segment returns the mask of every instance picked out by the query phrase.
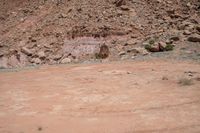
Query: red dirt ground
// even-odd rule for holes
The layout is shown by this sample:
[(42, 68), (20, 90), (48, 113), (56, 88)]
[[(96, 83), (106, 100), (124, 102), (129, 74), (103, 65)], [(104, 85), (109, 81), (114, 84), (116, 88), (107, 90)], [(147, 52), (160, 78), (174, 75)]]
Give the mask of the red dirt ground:
[[(39, 132), (48, 133), (165, 133), (200, 133), (200, 84), (199, 80), (200, 74), (200, 65), (196, 63), (164, 60), (150, 60), (148, 61), (134, 61), (114, 62), (103, 64), (84, 64), (80, 65), (76, 64), (70, 65), (48, 66), (43, 66), (38, 69), (22, 70), (14, 72), (0, 72), (0, 133), (35, 133)], [(178, 83), (183, 79), (191, 80), (191, 84), (182, 84)]]

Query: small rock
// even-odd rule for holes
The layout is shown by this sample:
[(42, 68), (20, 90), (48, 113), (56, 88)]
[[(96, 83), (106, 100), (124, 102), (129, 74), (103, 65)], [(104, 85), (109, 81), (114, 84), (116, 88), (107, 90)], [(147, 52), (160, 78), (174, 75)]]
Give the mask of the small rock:
[(31, 56), (33, 53), (31, 50), (25, 47), (22, 47), (21, 52), (27, 55), (27, 56)]
[(189, 73), (188, 76), (193, 77), (193, 74), (191, 73)]
[(142, 45), (143, 46), (149, 45), (149, 43), (147, 42), (143, 42)]
[(61, 13), (59, 17), (62, 18), (66, 18), (67, 16), (67, 14)]
[(127, 41), (124, 45), (125, 46), (132, 45), (136, 45), (137, 43), (137, 41), (135, 40), (131, 40)]
[(181, 40), (180, 39), (178, 36), (174, 36), (170, 38), (170, 40), (177, 41)]
[(44, 51), (41, 51), (37, 53), (37, 55), (40, 59), (44, 59), (46, 56)]
[(60, 62), (63, 64), (71, 63), (71, 59), (69, 58), (65, 58)]
[(127, 52), (123, 51), (119, 53), (119, 56), (122, 56), (126, 54), (126, 53)]
[(193, 42), (200, 42), (200, 35), (196, 34), (194, 34), (188, 37), (188, 41)]
[(171, 16), (175, 14), (175, 10), (173, 9), (169, 10), (167, 10), (168, 15)]
[(51, 57), (52, 59), (57, 61), (58, 60), (62, 58), (62, 54), (59, 54), (55, 55)]
[(182, 33), (185, 35), (191, 35), (192, 33), (188, 30), (186, 30)]
[(137, 57), (135, 55), (131, 57), (131, 59), (135, 59)]
[(167, 44), (172, 44), (174, 42), (172, 40), (168, 39), (164, 42)]
[(40, 64), (43, 62), (38, 58), (33, 58), (31, 61), (31, 63)]
[(164, 51), (167, 45), (167, 44), (163, 42), (159, 42), (159, 47), (160, 51)]
[(150, 53), (144, 48), (139, 47), (137, 48), (133, 48), (127, 51), (128, 52), (132, 52), (136, 54), (139, 54), (146, 55)]
[(178, 27), (179, 30), (185, 30), (186, 28), (189, 29), (186, 27), (190, 27), (190, 25), (194, 25), (190, 22), (185, 21), (181, 23)]
[(130, 10), (128, 6), (124, 5), (123, 4), (120, 8), (122, 9), (120, 10), (126, 11)]

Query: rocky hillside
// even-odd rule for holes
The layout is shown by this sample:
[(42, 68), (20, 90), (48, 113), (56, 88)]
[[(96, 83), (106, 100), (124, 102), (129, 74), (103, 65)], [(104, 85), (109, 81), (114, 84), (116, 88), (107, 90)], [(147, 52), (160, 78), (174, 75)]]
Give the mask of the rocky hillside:
[[(174, 46), (176, 51), (186, 49), (188, 53), (198, 55), (200, 51), (200, 0), (64, 0), (60, 1), (52, 0), (0, 0), (0, 68), (6, 68), (21, 67), (38, 64), (51, 64), (64, 63), (101, 60), (101, 59), (112, 60), (131, 58), (135, 58), (138, 54), (144, 56), (154, 52), (173, 50)], [(194, 47), (187, 49), (188, 45), (192, 45)]]

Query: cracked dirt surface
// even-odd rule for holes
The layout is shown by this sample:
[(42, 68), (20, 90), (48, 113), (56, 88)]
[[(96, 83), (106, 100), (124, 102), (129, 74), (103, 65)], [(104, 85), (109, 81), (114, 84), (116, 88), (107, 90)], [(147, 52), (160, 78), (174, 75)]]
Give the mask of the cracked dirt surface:
[[(129, 133), (160, 133), (164, 132), (175, 133), (196, 133), (200, 132), (200, 84), (199, 80), (200, 74), (200, 65), (196, 63), (179, 61), (154, 59), (147, 61), (133, 61), (115, 62), (100, 64), (81, 64), (53, 66), (44, 66), (37, 69), (23, 70), (12, 72), (0, 72), (0, 133), (34, 133), (38, 132), (51, 133)], [(178, 83), (183, 78), (190, 79), (192, 84), (183, 86)]]

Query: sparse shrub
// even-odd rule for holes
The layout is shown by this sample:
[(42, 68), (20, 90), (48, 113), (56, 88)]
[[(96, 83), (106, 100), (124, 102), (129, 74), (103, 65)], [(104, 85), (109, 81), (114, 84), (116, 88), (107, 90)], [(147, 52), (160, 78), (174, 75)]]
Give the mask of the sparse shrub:
[(150, 51), (151, 47), (151, 46), (152, 45), (149, 44), (145, 45), (145, 49), (149, 51)]
[(1, 66), (0, 65), (0, 69), (5, 69), (5, 67)]
[(174, 45), (170, 44), (167, 44), (165, 48), (163, 49), (166, 51), (172, 51), (174, 49)]
[(99, 54), (97, 53), (95, 53), (95, 58), (97, 59), (101, 59)]
[(152, 40), (149, 40), (149, 44), (151, 45), (155, 44), (155, 40), (154, 39), (150, 39)]
[(193, 84), (192, 79), (183, 78), (179, 80), (178, 84), (182, 85), (183, 86), (189, 86)]

